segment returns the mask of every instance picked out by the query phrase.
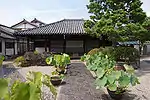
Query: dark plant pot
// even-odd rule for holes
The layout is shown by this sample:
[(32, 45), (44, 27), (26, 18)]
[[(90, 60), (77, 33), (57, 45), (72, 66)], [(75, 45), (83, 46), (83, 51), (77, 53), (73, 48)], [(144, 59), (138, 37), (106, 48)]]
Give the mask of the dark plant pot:
[(108, 89), (107, 88), (108, 93), (112, 99), (117, 100), (121, 100), (124, 92), (126, 91), (121, 92), (123, 93), (118, 94), (114, 93), (117, 91), (111, 91)]
[(62, 74), (66, 74), (66, 69), (64, 68), (57, 68), (56, 71), (60, 74), (58, 75)]
[(118, 70), (122, 70), (126, 71), (124, 66), (122, 65), (124, 64), (116, 64), (114, 68), (114, 69), (120, 71)]
[(59, 76), (52, 76), (51, 79), (51, 83), (55, 86), (57, 86), (61, 84), (62, 80), (62, 78), (61, 80)]

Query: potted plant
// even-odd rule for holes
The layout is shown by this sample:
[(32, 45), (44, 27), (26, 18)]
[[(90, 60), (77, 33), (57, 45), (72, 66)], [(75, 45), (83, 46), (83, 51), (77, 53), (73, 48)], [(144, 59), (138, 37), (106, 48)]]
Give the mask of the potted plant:
[(96, 80), (95, 82), (97, 87), (96, 88), (98, 89), (104, 87), (106, 87), (110, 96), (114, 99), (117, 100), (121, 99), (122, 96), (125, 91), (126, 91), (129, 86), (129, 85), (136, 86), (134, 85), (139, 84), (138, 78), (134, 75), (134, 69), (133, 67), (128, 65), (124, 65), (125, 71), (123, 70), (119, 70), (115, 68), (116, 62), (110, 57), (100, 52), (100, 53), (95, 54), (89, 57), (89, 56), (86, 57), (85, 55), (84, 60), (86, 60), (86, 64), (88, 69), (94, 71), (96, 75)]
[(58, 75), (60, 74), (56, 71), (53, 71), (52, 74), (51, 79), (51, 83), (55, 86), (57, 86), (61, 84), (64, 77), (64, 74)]
[(46, 58), (46, 62), (48, 65), (52, 65), (55, 66), (57, 72), (59, 72), (59, 74), (65, 74), (66, 70), (66, 67), (69, 63), (70, 65), (70, 59), (69, 55), (65, 54), (55, 54), (54, 56), (50, 56)]

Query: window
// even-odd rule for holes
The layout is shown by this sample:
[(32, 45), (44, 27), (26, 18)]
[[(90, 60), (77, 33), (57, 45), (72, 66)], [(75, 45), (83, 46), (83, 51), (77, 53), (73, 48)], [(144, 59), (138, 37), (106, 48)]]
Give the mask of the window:
[(12, 48), (14, 48), (14, 43), (12, 42), (6, 42), (6, 47), (7, 49)]

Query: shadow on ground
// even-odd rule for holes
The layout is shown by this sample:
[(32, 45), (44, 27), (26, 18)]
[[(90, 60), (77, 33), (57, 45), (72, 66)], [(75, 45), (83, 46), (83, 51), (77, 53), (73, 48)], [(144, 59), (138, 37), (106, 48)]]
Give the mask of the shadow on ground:
[(12, 74), (16, 72), (19, 68), (15, 68), (12, 64), (13, 63), (6, 63), (8, 64), (3, 64), (0, 70), (0, 77), (7, 77)]

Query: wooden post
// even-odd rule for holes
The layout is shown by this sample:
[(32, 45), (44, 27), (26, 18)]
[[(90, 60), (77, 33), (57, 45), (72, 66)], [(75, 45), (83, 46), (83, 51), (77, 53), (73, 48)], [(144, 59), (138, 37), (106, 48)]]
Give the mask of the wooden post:
[(84, 53), (86, 53), (86, 41), (87, 40), (83, 39), (83, 45)]
[(45, 40), (45, 52), (47, 52), (47, 37)]
[(64, 35), (64, 39), (63, 48), (63, 53), (66, 53), (66, 35)]
[(48, 43), (49, 48), (49, 52), (51, 52), (51, 40), (49, 36), (48, 41), (49, 45)]
[(27, 36), (27, 50), (29, 53), (30, 49), (29, 38)]

